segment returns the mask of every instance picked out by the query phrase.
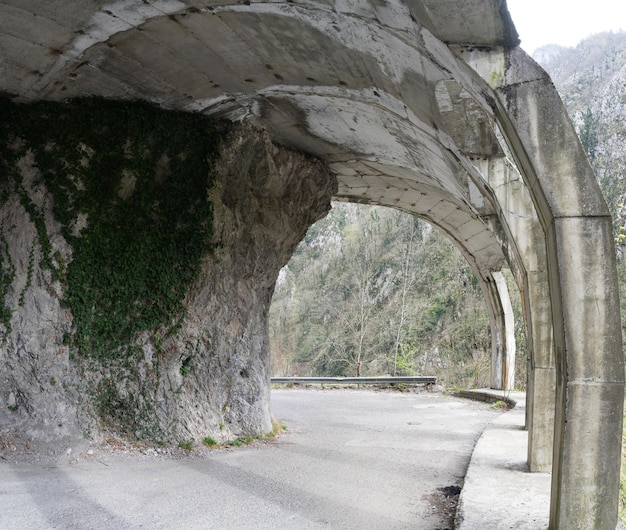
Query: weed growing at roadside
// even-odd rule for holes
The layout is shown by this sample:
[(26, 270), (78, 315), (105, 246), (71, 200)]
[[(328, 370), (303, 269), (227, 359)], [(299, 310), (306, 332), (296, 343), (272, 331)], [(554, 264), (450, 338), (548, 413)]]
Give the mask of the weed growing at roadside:
[(266, 440), (271, 440), (275, 438), (280, 435), (283, 431), (287, 431), (287, 425), (278, 422), (273, 420), (272, 423), (272, 430), (264, 436), (265, 441)]

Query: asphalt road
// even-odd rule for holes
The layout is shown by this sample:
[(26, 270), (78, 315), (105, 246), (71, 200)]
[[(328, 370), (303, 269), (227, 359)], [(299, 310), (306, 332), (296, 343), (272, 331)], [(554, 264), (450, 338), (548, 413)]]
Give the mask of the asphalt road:
[(486, 405), (433, 393), (395, 393), (347, 390), (273, 390), (272, 400), (273, 414), (288, 426), (288, 432), (275, 442), (207, 453), (191, 458), (176, 459), (103, 453), (54, 464), (19, 464), (4, 462), (0, 463), (0, 529), (7, 529), (289, 529), (449, 529), (444, 512), (445, 497), (436, 489), (461, 484), (473, 447), (484, 427), (498, 414)]

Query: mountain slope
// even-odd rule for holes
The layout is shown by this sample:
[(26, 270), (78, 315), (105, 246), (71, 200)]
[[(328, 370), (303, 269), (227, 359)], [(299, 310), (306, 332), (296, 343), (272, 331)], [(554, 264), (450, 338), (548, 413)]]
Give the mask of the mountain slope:
[(626, 186), (623, 179), (626, 174), (626, 32), (598, 34), (590, 37), (574, 48), (545, 47), (535, 51), (535, 58), (551, 76), (579, 133), (580, 137), (595, 170), (611, 211), (615, 218), (616, 236), (620, 239), (618, 253), (623, 254), (620, 226), (624, 226), (626, 211), (622, 205), (626, 198)]

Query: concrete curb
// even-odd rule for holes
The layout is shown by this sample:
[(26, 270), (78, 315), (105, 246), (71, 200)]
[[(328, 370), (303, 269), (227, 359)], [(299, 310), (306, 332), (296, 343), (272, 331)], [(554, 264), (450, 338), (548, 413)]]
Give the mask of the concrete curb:
[(525, 421), (525, 394), (520, 392), (505, 393), (501, 391), (481, 390), (463, 392), (462, 397), (490, 402), (505, 401), (515, 407), (500, 415), (484, 430), (475, 447), (469, 464), (457, 509), (455, 528), (459, 530), (501, 530), (505, 529), (528, 530), (548, 529), (551, 481), (550, 473), (529, 473), (527, 465), (527, 433), (524, 429)]
[[(454, 393), (455, 396), (490, 403), (504, 402), (511, 409), (517, 406), (520, 399), (519, 394), (523, 394), (519, 392), (514, 393), (518, 398), (517, 400), (512, 398), (510, 393), (497, 390), (486, 390), (482, 389), (480, 390), (464, 390)], [(523, 399), (525, 401), (525, 395)]]

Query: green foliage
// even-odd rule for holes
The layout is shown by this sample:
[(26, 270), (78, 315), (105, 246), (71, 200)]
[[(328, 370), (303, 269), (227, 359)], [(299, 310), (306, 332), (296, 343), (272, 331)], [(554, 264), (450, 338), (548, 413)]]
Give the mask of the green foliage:
[(217, 441), (210, 437), (206, 437), (203, 439), (203, 443), (208, 446), (211, 447), (213, 447), (217, 445)]
[(190, 365), (192, 358), (193, 357), (188, 357), (183, 360), (183, 361), (181, 365), (180, 370), (181, 375), (185, 376), (188, 375), (191, 369)]
[(590, 160), (592, 161), (596, 158), (598, 143), (597, 125), (598, 127), (597, 119), (595, 118), (591, 109), (587, 108), (586, 112), (583, 115), (583, 122), (579, 134), (581, 143)]
[(190, 451), (193, 449), (194, 442), (193, 440), (189, 440), (187, 441), (182, 441), (178, 444), (181, 449), (185, 450)]
[(398, 352), (395, 361), (396, 375), (401, 376), (416, 375), (415, 363), (418, 350), (412, 346), (409, 342), (404, 342), (399, 345)]
[(12, 312), (10, 308), (6, 305), (5, 299), (9, 289), (15, 277), (15, 267), (11, 259), (9, 252), (8, 244), (4, 235), (4, 229), (3, 225), (0, 229), (0, 300), (2, 300), (2, 304), (0, 304), (0, 323), (5, 327), (5, 337), (10, 333), (12, 328), (11, 324)]
[(420, 333), (424, 334), (437, 329), (450, 304), (451, 300), (442, 300), (438, 297), (431, 301), (431, 305), (424, 312)]
[[(13, 175), (13, 186), (36, 228), (42, 256), (41, 262), (65, 287), (65, 304), (73, 313), (75, 330), (67, 341), (80, 355), (101, 360), (127, 357), (133, 353), (127, 346), (138, 332), (176, 325), (188, 287), (197, 274), (201, 257), (211, 249), (212, 211), (206, 194), (212, 178), (212, 164), (226, 127), (196, 115), (163, 111), (143, 103), (123, 103), (92, 99), (76, 100), (66, 105), (45, 102), (24, 106), (0, 98), (0, 112), (4, 120), (0, 127), (0, 169), (5, 176)], [(31, 200), (14, 168), (15, 161), (30, 149), (35, 153), (36, 163), (41, 172), (41, 181), (52, 194), (55, 216), (62, 226), (62, 233), (73, 249), (72, 260), (66, 268), (58, 255), (53, 255), (42, 212)], [(0, 277), (0, 289), (5, 291), (11, 275), (5, 269)], [(20, 145), (13, 152), (8, 145)]]
[(27, 272), (27, 280), (25, 285), (20, 294), (19, 301), (19, 305), (22, 306), (24, 305), (25, 295), (32, 283), (32, 279), (34, 270), (34, 256), (35, 246), (33, 245), (29, 254), (29, 258)]
[(276, 421), (272, 420), (272, 430), (264, 436), (264, 440), (272, 440), (279, 436), (282, 432), (287, 431), (287, 425), (280, 423)]

